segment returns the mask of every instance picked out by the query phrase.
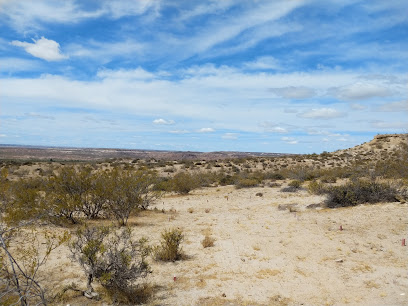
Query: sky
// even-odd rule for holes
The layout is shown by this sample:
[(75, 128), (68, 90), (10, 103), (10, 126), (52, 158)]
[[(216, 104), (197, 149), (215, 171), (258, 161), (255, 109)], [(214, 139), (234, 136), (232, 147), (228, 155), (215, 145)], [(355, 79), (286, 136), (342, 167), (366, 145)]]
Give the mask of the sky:
[(317, 153), (352, 147), (372, 139), (378, 133), (408, 133), (408, 2), (404, 0), (319, 0), (188, 0), (0, 0), (0, 144), (194, 151), (231, 151), (293, 153)]

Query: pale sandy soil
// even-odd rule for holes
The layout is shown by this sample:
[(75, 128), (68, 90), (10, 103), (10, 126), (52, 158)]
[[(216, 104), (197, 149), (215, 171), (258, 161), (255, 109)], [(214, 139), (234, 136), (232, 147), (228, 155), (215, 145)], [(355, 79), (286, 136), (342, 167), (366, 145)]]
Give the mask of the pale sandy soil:
[[(306, 205), (321, 203), (324, 197), (310, 195), (305, 191), (294, 193), (283, 193), (277, 188), (236, 189), (230, 186), (197, 190), (186, 196), (167, 196), (157, 204), (158, 212), (146, 212), (130, 221), (136, 237), (147, 236), (152, 245), (158, 243), (163, 229), (178, 227), (183, 229), (185, 234), (183, 249), (188, 258), (174, 263), (151, 262), (153, 272), (146, 280), (157, 288), (150, 305), (408, 305), (408, 247), (401, 246), (401, 239), (406, 238), (408, 221), (407, 204), (390, 203), (329, 210), (325, 209), (306, 209)], [(85, 279), (79, 267), (68, 259), (68, 249), (64, 246), (56, 250), (47, 264), (47, 282), (55, 291), (74, 281), (85, 286)], [(214, 247), (203, 248), (201, 242), (207, 232), (216, 239)], [(79, 298), (69, 301), (71, 305), (91, 304), (89, 300)], [(281, 208), (286, 204), (297, 204), (291, 211)], [(261, 191), (264, 197), (254, 196)], [(163, 207), (167, 213), (160, 212)]]

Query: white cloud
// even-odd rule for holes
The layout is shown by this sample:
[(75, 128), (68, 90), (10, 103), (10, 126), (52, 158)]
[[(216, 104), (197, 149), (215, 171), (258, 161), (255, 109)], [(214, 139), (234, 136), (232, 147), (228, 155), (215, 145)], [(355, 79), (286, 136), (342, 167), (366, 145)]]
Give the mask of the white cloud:
[(67, 56), (63, 55), (60, 50), (60, 45), (56, 41), (47, 39), (41, 36), (41, 39), (35, 40), (33, 39), (34, 43), (23, 42), (19, 41), (12, 41), (11, 43), (12, 45), (24, 48), (26, 52), (36, 57), (49, 61), (57, 61), (62, 60), (67, 58)]
[(336, 87), (329, 90), (329, 94), (331, 94), (343, 100), (363, 100), (376, 97), (383, 97), (391, 95), (391, 91), (387, 88), (381, 85), (366, 83), (362, 83), (358, 82), (353, 84), (340, 87)]
[(202, 128), (197, 131), (200, 133), (210, 133), (215, 132), (215, 129), (211, 128), (207, 128), (209, 127), (205, 128)]
[(371, 122), (371, 126), (375, 128), (382, 129), (397, 129), (397, 130), (401, 129), (405, 131), (408, 130), (408, 122), (394, 122), (396, 121), (391, 122), (387, 122), (380, 120), (375, 120)]
[(174, 134), (186, 134), (191, 133), (187, 130), (172, 130), (170, 131), (169, 132), (169, 133)]
[(0, 62), (1, 72), (11, 72), (28, 71), (32, 71), (36, 70), (41, 69), (42, 65), (39, 60), (30, 60), (12, 57), (3, 58), (5, 57), (1, 58), (0, 57)]
[(157, 119), (153, 120), (153, 123), (159, 125), (171, 125), (175, 124), (175, 121), (171, 120), (167, 120), (160, 118), (161, 119)]
[(53, 116), (43, 115), (36, 113), (31, 112), (29, 113), (25, 113), (25, 116), (33, 118), (40, 119), (54, 120), (57, 119)]
[[(189, 38), (173, 39), (171, 43), (177, 50), (178, 57), (183, 58), (191, 57), (192, 55), (199, 54), (214, 48), (225, 42), (235, 39), (240, 35), (247, 31), (251, 32), (248, 36), (236, 45), (228, 49), (228, 54), (234, 53), (253, 46), (259, 41), (267, 38), (281, 35), (286, 32), (293, 31), (293, 27), (283, 26), (279, 24), (271, 25), (272, 22), (276, 21), (290, 13), (290, 12), (303, 4), (301, 1), (266, 1), (259, 3), (248, 3), (243, 10), (236, 10), (240, 13), (233, 13), (229, 14), (220, 20), (216, 19), (211, 22), (206, 23), (204, 28), (196, 32)], [(210, 52), (208, 56), (212, 56), (218, 53)]]
[(268, 122), (265, 122), (260, 125), (266, 130), (264, 131), (275, 133), (285, 134), (289, 132), (288, 129), (289, 128), (283, 127), (280, 125)]
[(135, 1), (121, 0), (114, 0), (116, 1), (109, 0), (105, 0), (102, 5), (102, 9), (105, 14), (110, 17), (116, 19), (120, 18), (124, 16), (136, 15), (140, 15), (144, 13), (150, 9), (158, 10), (160, 6), (160, 1), (156, 0), (139, 0)]
[(277, 59), (271, 56), (264, 56), (262, 57), (258, 57), (255, 61), (249, 62), (244, 63), (243, 67), (247, 69), (256, 70), (280, 69), (280, 67), (279, 63)]
[(299, 141), (292, 137), (282, 137), (281, 140), (288, 144), (297, 144), (298, 142)]
[(230, 0), (225, 0), (221, 1), (206, 1), (195, 7), (191, 9), (182, 9), (181, 15), (178, 19), (181, 21), (185, 21), (194, 17), (195, 17), (207, 14), (219, 13), (224, 11), (231, 7), (235, 2), (236, 1)]
[(76, 43), (69, 44), (64, 48), (71, 57), (81, 57), (88, 58), (93, 61), (98, 61), (102, 63), (106, 63), (110, 61), (113, 57), (127, 57), (134, 56), (135, 54), (139, 55), (143, 53), (145, 48), (144, 44), (139, 42), (132, 39), (125, 39), (127, 40), (112, 42), (104, 42), (91, 40), (80, 44)]
[(320, 109), (315, 108), (317, 109), (312, 109), (299, 114), (298, 117), (312, 119), (329, 119), (338, 118), (346, 116), (346, 113), (330, 108), (318, 108)]
[(284, 111), (286, 113), (298, 113), (298, 110), (293, 108), (285, 108)]
[(363, 105), (358, 103), (354, 103), (349, 106), (354, 110), (363, 110), (367, 108)]
[(226, 133), (220, 137), (223, 139), (227, 139), (234, 140), (238, 139), (239, 134), (235, 133)]
[(4, 19), (8, 21), (13, 28), (20, 32), (25, 32), (28, 30), (38, 31), (44, 28), (44, 23), (52, 23), (69, 24), (76, 23), (88, 19), (93, 19), (105, 16), (109, 18), (117, 19), (124, 16), (135, 15), (140, 15), (145, 13), (150, 10), (156, 11), (160, 5), (159, 0), (139, 0), (135, 1), (119, 0), (101, 0), (96, 2), (98, 5), (92, 10), (84, 9), (81, 5), (81, 1), (71, 0), (58, 1), (52, 0), (30, 1), (3, 1), (0, 4), (0, 13)]
[(283, 98), (292, 99), (304, 99), (313, 97), (316, 93), (315, 94), (315, 90), (311, 89), (313, 88), (289, 86), (291, 87), (275, 88), (270, 88), (270, 91), (274, 92), (274, 93)]
[(341, 138), (336, 139), (337, 141), (346, 142), (348, 141), (348, 139), (343, 137)]
[(387, 103), (382, 105), (378, 108), (379, 111), (388, 112), (407, 112), (408, 110), (408, 100), (403, 100), (405, 101), (400, 101)]
[[(154, 76), (147, 82), (142, 78), (134, 78), (144, 71), (135, 71), (113, 70), (102, 73), (103, 78), (93, 78), (89, 80), (76, 80), (46, 74), (39, 78), (1, 78), (1, 99), (7, 105), (13, 105), (14, 101), (22, 101), (28, 105), (39, 103), (45, 107), (49, 106), (57, 109), (82, 108), (105, 112), (120, 113), (148, 118), (154, 117), (150, 121), (161, 119), (168, 121), (172, 118), (187, 118), (186, 124), (181, 128), (172, 128), (171, 130), (184, 129), (195, 132), (202, 127), (212, 127), (218, 130), (238, 132), (267, 132), (267, 128), (282, 135), (285, 129), (289, 132), (306, 130), (314, 119), (339, 117), (348, 109), (348, 103), (338, 104), (322, 109), (322, 105), (318, 98), (304, 102), (291, 103), (280, 99), (271, 99), (271, 94), (268, 90), (271, 84), (280, 88), (298, 84), (323, 92), (334, 85), (344, 86), (361, 74), (340, 71), (322, 74), (318, 73), (253, 73), (249, 74), (241, 71), (215, 68), (213, 75), (193, 74), (173, 80), (166, 77), (161, 77), (159, 73), (149, 72)], [(343, 119), (329, 122), (330, 126), (325, 128), (338, 131), (368, 129), (369, 122), (379, 118), (379, 112), (349, 112), (347, 121)], [(284, 112), (285, 108), (295, 108), (301, 110), (296, 114)], [(399, 82), (407, 79), (406, 74), (394, 74)], [(394, 86), (385, 80), (383, 86)], [(268, 127), (261, 124), (269, 121)], [(169, 72), (177, 75), (177, 70)], [(395, 118), (400, 122), (405, 119)]]
[(97, 73), (97, 77), (104, 78), (116, 79), (135, 80), (142, 80), (155, 78), (155, 75), (139, 67), (135, 69), (131, 70), (120, 69), (118, 70), (103, 69), (98, 71)]

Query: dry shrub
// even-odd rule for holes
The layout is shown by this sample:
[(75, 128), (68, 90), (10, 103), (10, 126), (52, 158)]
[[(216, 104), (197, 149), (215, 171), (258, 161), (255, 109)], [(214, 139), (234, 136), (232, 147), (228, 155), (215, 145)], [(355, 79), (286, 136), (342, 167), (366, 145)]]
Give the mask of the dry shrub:
[(210, 235), (206, 235), (202, 241), (201, 243), (204, 248), (211, 247), (213, 247), (214, 246), (215, 238), (211, 237)]
[(181, 259), (183, 255), (180, 245), (184, 238), (184, 235), (181, 229), (175, 228), (168, 230), (164, 230), (161, 235), (162, 239), (160, 245), (156, 246), (153, 250), (154, 256), (156, 260), (167, 261), (175, 261)]
[(326, 191), (326, 186), (322, 183), (320, 183), (316, 181), (312, 181), (308, 184), (307, 188), (309, 192), (309, 193), (319, 195), (324, 194)]
[(366, 203), (393, 202), (399, 194), (397, 190), (389, 184), (358, 179), (345, 184), (345, 185), (328, 187), (326, 192), (328, 195), (326, 202), (327, 207), (331, 208), (340, 207), (355, 206), (359, 204)]
[(258, 186), (259, 182), (258, 180), (251, 178), (241, 178), (243, 179), (239, 179), (235, 185), (235, 186), (237, 189), (244, 188), (249, 188)]
[(282, 192), (296, 192), (300, 190), (301, 188), (302, 182), (298, 180), (294, 180), (290, 182), (289, 181), (288, 187), (285, 187), (280, 190)]
[(145, 283), (138, 286), (132, 286), (123, 290), (118, 290), (115, 288), (104, 288), (105, 292), (109, 297), (114, 304), (124, 305), (128, 305), (130, 303), (133, 305), (137, 305), (144, 304), (148, 303), (151, 298), (154, 294), (155, 288), (151, 284)]

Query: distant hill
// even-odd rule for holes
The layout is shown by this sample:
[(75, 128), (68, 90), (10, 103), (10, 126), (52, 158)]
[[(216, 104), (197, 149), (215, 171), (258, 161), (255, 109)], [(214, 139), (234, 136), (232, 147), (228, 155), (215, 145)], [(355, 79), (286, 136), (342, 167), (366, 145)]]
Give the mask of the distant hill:
[(46, 147), (7, 145), (0, 145), (0, 159), (5, 160), (37, 160), (72, 161), (95, 161), (111, 159), (145, 159), (168, 160), (212, 160), (234, 158), (257, 157), (273, 157), (289, 155), (291, 154), (275, 153), (231, 152), (225, 152), (221, 151), (215, 152), (172, 151), (137, 150), (123, 149), (74, 148), (56, 147)]
[(354, 157), (360, 156), (364, 156), (370, 159), (378, 159), (384, 156), (388, 155), (397, 150), (403, 147), (408, 145), (408, 134), (381, 134), (375, 136), (373, 140), (351, 148), (337, 151), (336, 150), (335, 155), (349, 154)]
[[(100, 161), (112, 159), (142, 159), (147, 160), (151, 159), (160, 160), (219, 160), (236, 158), (259, 157), (293, 157), (298, 154), (273, 153), (251, 152), (230, 152), (226, 151), (208, 152), (180, 151), (131, 150), (130, 149), (84, 148), (50, 147), (32, 146), (6, 145), (0, 145), (0, 160), (14, 160), (63, 161)], [(408, 144), (408, 134), (384, 134), (375, 136), (373, 140), (351, 148), (335, 151), (329, 155), (335, 158), (335, 164), (341, 164), (345, 165), (355, 160), (376, 160), (385, 158), (403, 146)]]

